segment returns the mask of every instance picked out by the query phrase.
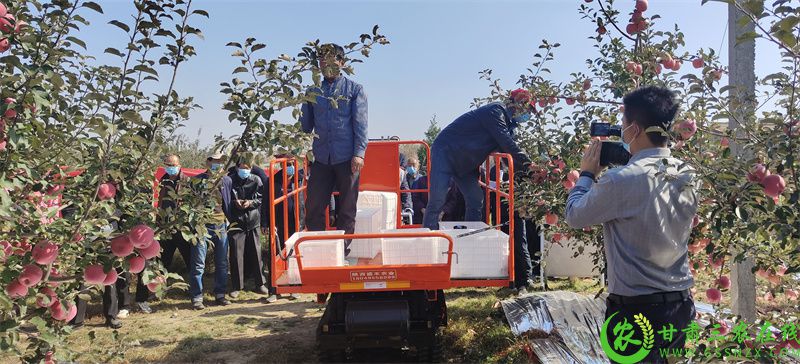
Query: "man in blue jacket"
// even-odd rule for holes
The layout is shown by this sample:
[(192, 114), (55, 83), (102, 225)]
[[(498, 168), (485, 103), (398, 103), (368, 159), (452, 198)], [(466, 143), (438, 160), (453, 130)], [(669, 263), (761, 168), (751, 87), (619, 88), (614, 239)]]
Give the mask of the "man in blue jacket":
[(513, 131), (517, 125), (528, 120), (533, 109), (530, 93), (522, 88), (511, 92), (508, 99), (503, 103), (491, 103), (462, 115), (444, 129), (435, 140), (431, 148), (431, 167), (429, 201), (425, 211), (423, 223), (424, 227), (436, 230), (439, 228), (439, 221), (446, 198), (451, 178), (464, 196), (466, 208), (465, 221), (481, 221), (483, 205), (484, 193), (479, 184), (480, 166), (492, 152), (498, 151), (512, 154), (515, 171), (525, 173), (530, 164), (530, 160), (515, 143)]
[[(300, 120), (304, 133), (316, 133), (312, 148), (314, 157), (308, 185), (306, 204), (306, 226), (309, 231), (321, 231), (325, 229), (325, 211), (330, 204), (330, 198), (335, 186), (340, 194), (336, 214), (336, 228), (350, 234), (354, 232), (357, 207), (359, 179), (368, 142), (367, 129), (367, 97), (361, 85), (341, 75), (341, 69), (345, 63), (345, 55), (343, 47), (333, 44), (324, 44), (320, 48), (319, 67), (324, 77), (320, 87), (309, 88), (308, 93), (316, 96), (313, 102), (305, 103), (302, 107)], [(348, 241), (345, 248), (345, 255), (349, 252)]]

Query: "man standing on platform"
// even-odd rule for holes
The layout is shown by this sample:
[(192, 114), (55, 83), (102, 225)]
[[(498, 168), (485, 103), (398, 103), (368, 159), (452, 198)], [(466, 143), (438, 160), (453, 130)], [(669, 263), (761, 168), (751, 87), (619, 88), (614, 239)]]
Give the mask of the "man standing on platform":
[[(342, 230), (347, 234), (354, 234), (360, 172), (364, 164), (364, 158), (368, 142), (367, 129), (367, 98), (363, 86), (341, 75), (341, 69), (345, 64), (345, 53), (341, 46), (334, 44), (325, 44), (320, 47), (319, 66), (324, 78), (320, 87), (313, 87), (308, 90), (309, 94), (316, 95), (315, 101), (303, 104), (300, 120), (304, 132), (318, 134), (313, 143), (314, 160), (311, 169), (306, 206), (306, 226), (309, 231), (321, 231), (325, 229), (325, 210), (330, 206), (330, 198), (335, 186), (339, 193), (339, 206), (337, 206), (336, 221), (337, 229)], [(349, 240), (345, 245), (345, 256), (349, 253)]]

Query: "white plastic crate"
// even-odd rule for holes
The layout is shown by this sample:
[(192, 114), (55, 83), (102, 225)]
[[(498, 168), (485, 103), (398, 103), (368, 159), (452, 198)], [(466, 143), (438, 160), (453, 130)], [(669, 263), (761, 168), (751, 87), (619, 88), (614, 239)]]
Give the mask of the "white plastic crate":
[[(383, 238), (381, 243), (382, 249), (382, 260), (384, 265), (409, 264), (433, 264), (441, 262), (441, 253), (440, 246), (447, 241), (441, 238), (430, 237), (428, 238)], [(431, 231), (426, 228), (419, 228), (417, 229), (407, 229), (385, 230), (381, 233), (425, 232)]]
[[(366, 208), (357, 210), (355, 229), (355, 234), (363, 234), (380, 233), (384, 228), (385, 223), (381, 220), (382, 214), (378, 208)], [(371, 259), (377, 256), (381, 249), (381, 238), (374, 239), (357, 239), (353, 240), (350, 246), (351, 251), (348, 257), (355, 258), (367, 258)]]
[(380, 221), (382, 221), (381, 228), (388, 230), (397, 228), (397, 218), (398, 198), (396, 193), (389, 192), (367, 191), (360, 191), (357, 203), (357, 209), (365, 209), (374, 208), (378, 209), (381, 213)]
[[(299, 248), (304, 267), (327, 267), (344, 266), (344, 239), (338, 239), (336, 240), (311, 240), (303, 242)], [(286, 242), (285, 251), (289, 254), (287, 274), (289, 279), (289, 284), (302, 284), (297, 263), (295, 256), (294, 247), (297, 241), (301, 237), (310, 236), (333, 235), (343, 235), (345, 231), (320, 231), (318, 232), (295, 232)]]
[[(489, 230), (477, 234), (459, 238), (457, 236), (475, 230), (441, 230), (453, 238), (454, 254), (451, 266), (451, 278), (501, 278), (508, 277), (509, 236), (499, 230)], [(442, 250), (446, 252), (447, 248), (445, 240)]]
[(560, 243), (551, 242), (544, 237), (544, 231), (540, 237), (542, 242), (543, 264), (542, 272), (544, 276), (553, 277), (592, 277), (600, 275), (600, 271), (592, 261), (592, 253), (596, 251), (595, 247), (591, 245), (586, 245), (584, 251), (576, 257), (574, 257), (575, 252), (573, 246), (581, 243), (572, 238), (568, 239), (562, 239)]
[(471, 230), (476, 230), (489, 227), (485, 222), (479, 221), (440, 221), (439, 226), (440, 230), (458, 230), (454, 228), (457, 226), (466, 226), (466, 229)]

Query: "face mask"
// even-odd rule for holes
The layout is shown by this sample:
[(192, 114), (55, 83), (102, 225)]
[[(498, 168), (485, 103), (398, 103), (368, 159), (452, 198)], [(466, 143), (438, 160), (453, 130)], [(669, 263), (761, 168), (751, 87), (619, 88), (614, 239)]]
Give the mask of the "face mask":
[(621, 135), (620, 135), (623, 146), (624, 147), (626, 151), (630, 152), (630, 147), (629, 143), (625, 141), (625, 131), (631, 127), (633, 126), (633, 124), (625, 128), (621, 131)]
[(166, 173), (171, 176), (174, 176), (178, 174), (180, 170), (180, 167), (178, 166), (166, 166), (165, 169)]
[(295, 167), (293, 166), (287, 166), (286, 171), (287, 176), (292, 177), (290, 176), (294, 176), (295, 171)]
[(414, 167), (410, 166), (406, 168), (407, 175), (408, 174), (414, 176), (415, 176), (417, 171), (416, 170)]
[(513, 117), (512, 120), (514, 123), (518, 124), (526, 122), (530, 120), (531, 114), (529, 113), (524, 113)]
[(210, 170), (213, 172), (215, 172), (221, 169), (222, 165), (219, 163), (212, 163), (210, 166)]
[(251, 174), (251, 173), (250, 169), (240, 169), (242, 168), (238, 169), (238, 176), (242, 179), (248, 179)]

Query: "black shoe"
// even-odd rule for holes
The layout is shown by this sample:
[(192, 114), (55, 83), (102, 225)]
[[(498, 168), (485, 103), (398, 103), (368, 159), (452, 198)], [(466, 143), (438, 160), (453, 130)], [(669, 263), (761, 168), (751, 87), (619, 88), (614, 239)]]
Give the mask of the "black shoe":
[(109, 318), (107, 319), (106, 320), (106, 326), (112, 329), (118, 329), (122, 327), (122, 322), (115, 318)]
[(215, 304), (219, 306), (227, 306), (231, 304), (231, 302), (227, 299), (224, 297), (220, 297), (222, 298), (216, 298), (215, 300)]

